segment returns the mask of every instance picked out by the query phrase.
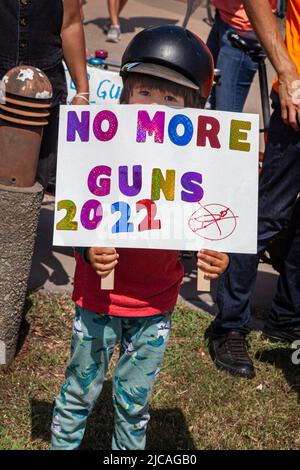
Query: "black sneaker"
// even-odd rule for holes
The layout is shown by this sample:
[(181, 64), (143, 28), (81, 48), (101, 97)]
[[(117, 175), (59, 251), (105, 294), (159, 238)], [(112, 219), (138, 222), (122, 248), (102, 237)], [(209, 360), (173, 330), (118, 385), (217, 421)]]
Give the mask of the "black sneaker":
[(300, 340), (300, 326), (296, 327), (286, 328), (285, 329), (281, 328), (278, 329), (265, 325), (262, 332), (263, 338), (270, 340), (272, 342), (281, 342), (290, 344), (297, 340)]
[(236, 330), (231, 330), (226, 335), (211, 339), (209, 345), (210, 354), (216, 365), (220, 369), (230, 372), (232, 375), (250, 379), (255, 378), (255, 372), (252, 360), (250, 358), (247, 352), (245, 336), (240, 332)]

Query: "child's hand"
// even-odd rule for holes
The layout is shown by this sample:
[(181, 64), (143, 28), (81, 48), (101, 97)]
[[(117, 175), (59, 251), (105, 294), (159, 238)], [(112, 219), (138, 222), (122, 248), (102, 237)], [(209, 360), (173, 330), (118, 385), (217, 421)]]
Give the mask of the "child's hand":
[(198, 257), (197, 265), (199, 269), (205, 273), (205, 279), (211, 280), (216, 279), (226, 270), (229, 264), (229, 257), (227, 254), (219, 252), (212, 250), (203, 249), (197, 253), (197, 259)]
[(117, 265), (119, 256), (114, 248), (92, 247), (86, 249), (86, 256), (93, 268), (96, 272), (98, 276), (102, 277), (106, 277), (115, 267)]

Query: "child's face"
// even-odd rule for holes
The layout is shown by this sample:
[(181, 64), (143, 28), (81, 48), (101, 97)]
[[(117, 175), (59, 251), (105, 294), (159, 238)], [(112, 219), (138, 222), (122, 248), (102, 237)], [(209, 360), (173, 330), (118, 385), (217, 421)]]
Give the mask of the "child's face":
[(171, 92), (161, 92), (160, 90), (151, 88), (147, 86), (141, 85), (137, 85), (133, 87), (132, 93), (129, 99), (129, 104), (153, 104), (171, 106), (184, 107), (184, 98), (175, 94)]

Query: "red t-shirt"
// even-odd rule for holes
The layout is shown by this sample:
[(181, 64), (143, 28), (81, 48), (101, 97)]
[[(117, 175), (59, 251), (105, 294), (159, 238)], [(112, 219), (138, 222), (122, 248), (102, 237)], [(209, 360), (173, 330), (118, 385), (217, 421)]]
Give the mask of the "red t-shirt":
[(115, 270), (115, 276), (114, 291), (101, 290), (101, 280), (90, 265), (85, 261), (80, 253), (75, 252), (76, 264), (73, 295), (73, 301), (80, 306), (96, 313), (101, 313), (118, 316), (134, 317), (153, 316), (164, 312), (174, 307), (176, 303), (180, 285), (183, 275), (183, 268), (179, 260), (178, 251), (149, 249), (117, 249), (119, 256), (119, 260)]

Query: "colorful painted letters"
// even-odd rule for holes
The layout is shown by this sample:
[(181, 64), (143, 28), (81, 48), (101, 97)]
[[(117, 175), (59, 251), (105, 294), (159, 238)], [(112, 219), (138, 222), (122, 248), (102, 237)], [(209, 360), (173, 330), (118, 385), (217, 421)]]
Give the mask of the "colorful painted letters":
[[(221, 128), (219, 120), (213, 116), (203, 115), (199, 115), (196, 122), (193, 123), (191, 119), (181, 112), (171, 118), (168, 124), (167, 131), (168, 139), (173, 145), (181, 147), (191, 145), (194, 134), (196, 131), (196, 146), (199, 147), (221, 149), (221, 144), (219, 136)], [(166, 113), (163, 111), (156, 111), (152, 118), (147, 110), (140, 110), (137, 114), (136, 141), (138, 143), (144, 144), (152, 140), (156, 143), (163, 144), (166, 139)], [(112, 140), (117, 135), (119, 128), (119, 124), (118, 119), (115, 113), (109, 110), (103, 110), (96, 114), (92, 124), (93, 134), (96, 139), (101, 142), (107, 142)], [(90, 130), (90, 111), (84, 111), (78, 113), (75, 111), (68, 111), (67, 134), (67, 142), (74, 142), (78, 141), (87, 142), (91, 139)], [(247, 131), (251, 131), (251, 122), (232, 119), (231, 122), (229, 139), (227, 143), (227, 147), (222, 150), (227, 151), (236, 151), (250, 152), (252, 143), (248, 141), (248, 135)]]
[[(198, 250), (202, 247), (235, 252), (255, 252), (257, 245), (258, 144), (259, 126), (258, 116), (246, 114), (153, 105), (119, 105), (110, 103), (93, 106), (61, 106), (54, 232), (54, 244), (72, 246), (110, 246), (117, 247)], [(100, 93), (108, 90), (109, 82), (102, 82)]]
[[(102, 197), (110, 195), (111, 185), (111, 177), (118, 177), (118, 184), (121, 194), (128, 197), (134, 197), (141, 193), (143, 181), (142, 165), (134, 165), (131, 170), (127, 165), (118, 167), (118, 176), (115, 174), (110, 166), (100, 165), (93, 168), (88, 175), (87, 183), (89, 190), (93, 195)], [(167, 169), (164, 175), (160, 168), (154, 168), (152, 171), (151, 195), (151, 200), (155, 201), (160, 200), (163, 192), (164, 199), (168, 201), (174, 201), (175, 197), (176, 171), (172, 169)], [(181, 193), (181, 200), (187, 202), (196, 202), (201, 200), (204, 194), (203, 188), (201, 187), (202, 181), (202, 174), (195, 172), (187, 172), (182, 175), (180, 180), (183, 190)], [(131, 172), (133, 182), (131, 186), (128, 181)]]

